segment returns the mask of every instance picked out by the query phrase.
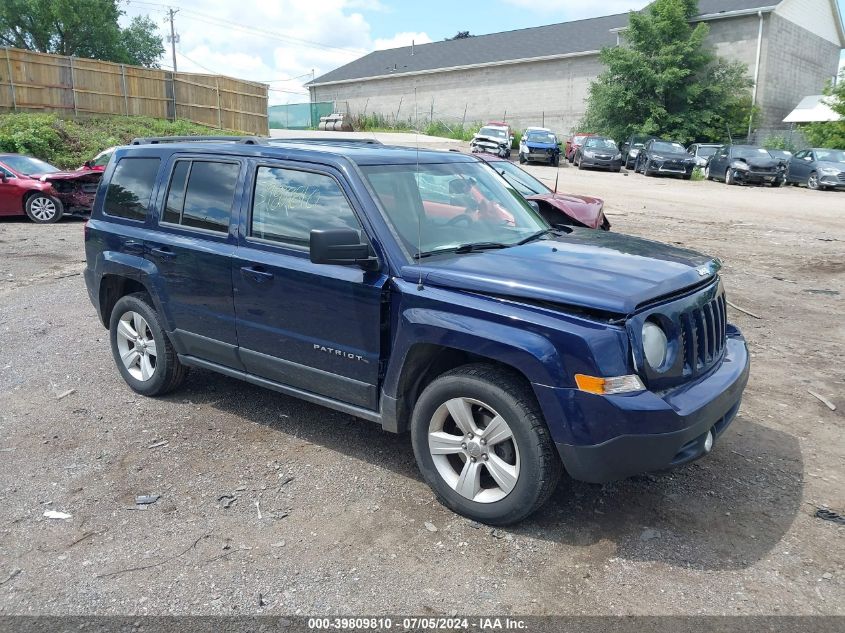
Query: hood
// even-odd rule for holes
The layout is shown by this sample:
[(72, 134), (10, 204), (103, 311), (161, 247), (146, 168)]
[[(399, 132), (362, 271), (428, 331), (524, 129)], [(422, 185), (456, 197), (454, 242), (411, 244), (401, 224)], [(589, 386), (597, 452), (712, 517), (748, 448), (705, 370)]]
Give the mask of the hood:
[(104, 175), (102, 171), (86, 169), (80, 169), (80, 170), (50, 173), (46, 174), (34, 174), (30, 175), (31, 178), (44, 181), (65, 180), (70, 180), (91, 181), (98, 180)]
[(405, 266), (401, 274), (406, 281), (415, 282), (422, 276), (425, 284), (499, 296), (560, 304), (620, 315), (632, 314), (640, 305), (694, 286), (712, 277), (721, 266), (718, 262), (704, 255), (660, 243), (615, 233), (576, 228), (568, 235), (504, 249), (459, 255), (446, 255), (424, 263)]
[(743, 162), (749, 165), (750, 168), (755, 169), (763, 168), (764, 169), (769, 169), (778, 167), (781, 163), (781, 161), (775, 159), (769, 158), (735, 158), (733, 161)]
[(475, 135), (472, 140), (475, 142), (482, 142), (491, 143), (496, 145), (503, 144), (508, 144), (508, 140), (494, 137), (479, 135)]
[(532, 148), (547, 149), (554, 149), (559, 146), (555, 143), (534, 141), (526, 140), (525, 142), (527, 146)]
[(590, 228), (596, 229), (601, 226), (603, 218), (603, 203), (601, 199), (564, 193), (529, 195), (528, 200), (542, 201), (559, 210), (570, 217)]
[(661, 156), (666, 159), (676, 161), (683, 161), (688, 160), (693, 161), (695, 158), (686, 152), (663, 152), (654, 150), (651, 154)]

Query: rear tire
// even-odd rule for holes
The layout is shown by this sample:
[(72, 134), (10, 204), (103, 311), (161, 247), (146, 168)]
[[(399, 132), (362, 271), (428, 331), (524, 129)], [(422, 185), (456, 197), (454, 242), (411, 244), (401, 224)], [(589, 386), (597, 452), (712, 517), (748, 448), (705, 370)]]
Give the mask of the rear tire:
[(122, 297), (116, 303), (111, 314), (109, 328), (113, 358), (123, 378), (134, 391), (144, 396), (161, 396), (177, 388), (187, 375), (187, 368), (179, 362), (176, 352), (163, 328), (149, 296), (145, 293), (136, 293)]
[(520, 521), (538, 509), (555, 490), (562, 470), (560, 461), (532, 390), (521, 378), (506, 370), (488, 364), (474, 364), (457, 368), (437, 378), (425, 388), (414, 408), (411, 424), (413, 448), (421, 473), (442, 504), (459, 514), (490, 525), (506, 525)]
[(32, 222), (39, 224), (44, 224), (57, 223), (62, 217), (64, 212), (62, 202), (53, 196), (43, 193), (36, 193), (28, 198), (25, 205), (25, 210), (26, 214)]

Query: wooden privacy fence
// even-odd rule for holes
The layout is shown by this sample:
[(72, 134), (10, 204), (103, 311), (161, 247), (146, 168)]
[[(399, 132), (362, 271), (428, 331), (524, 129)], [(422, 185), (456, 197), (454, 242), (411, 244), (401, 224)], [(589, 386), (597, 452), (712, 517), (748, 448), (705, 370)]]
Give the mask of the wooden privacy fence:
[(209, 127), (230, 129), (261, 135), (268, 135), (267, 85), (223, 76), (165, 71), (91, 59), (40, 53), (14, 48), (1, 48), (0, 53), (0, 112), (19, 111), (45, 111), (77, 116), (104, 115), (123, 115), (173, 119), (186, 119)]

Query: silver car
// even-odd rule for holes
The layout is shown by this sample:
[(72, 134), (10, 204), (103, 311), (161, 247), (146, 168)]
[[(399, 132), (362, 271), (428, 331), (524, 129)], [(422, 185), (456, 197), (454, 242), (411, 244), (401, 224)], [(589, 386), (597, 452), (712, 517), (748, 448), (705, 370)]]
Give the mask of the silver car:
[(786, 174), (786, 184), (805, 184), (809, 189), (820, 190), (831, 188), (845, 189), (845, 151), (832, 149), (816, 148), (798, 151), (789, 161)]

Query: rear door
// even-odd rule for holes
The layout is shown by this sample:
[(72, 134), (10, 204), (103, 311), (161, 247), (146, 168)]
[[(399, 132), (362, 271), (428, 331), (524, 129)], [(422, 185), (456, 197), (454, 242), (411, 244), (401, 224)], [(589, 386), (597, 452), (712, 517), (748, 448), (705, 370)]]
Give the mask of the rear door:
[(159, 296), (166, 298), (163, 307), (174, 330), (171, 336), (181, 353), (231, 367), (243, 369), (237, 357), (237, 341), (231, 272), (231, 264), (237, 241), (237, 222), (232, 221), (233, 212), (240, 203), (239, 186), (246, 163), (236, 158), (210, 158), (201, 156), (175, 155), (167, 165), (166, 188), (159, 195), (158, 215), (154, 220), (157, 226), (146, 242), (147, 258), (156, 265), (158, 273), (155, 277)]
[(367, 272), (356, 266), (312, 264), (309, 257), (309, 238), (311, 229), (346, 228), (362, 229), (359, 206), (339, 173), (326, 166), (294, 164), (275, 161), (255, 161), (250, 169), (248, 189), (252, 196), (242, 215), (242, 231), (232, 270), (240, 356), (248, 372), (289, 386), (371, 410), (377, 409), (383, 327), (387, 323), (383, 293), (387, 277), (379, 272)]

